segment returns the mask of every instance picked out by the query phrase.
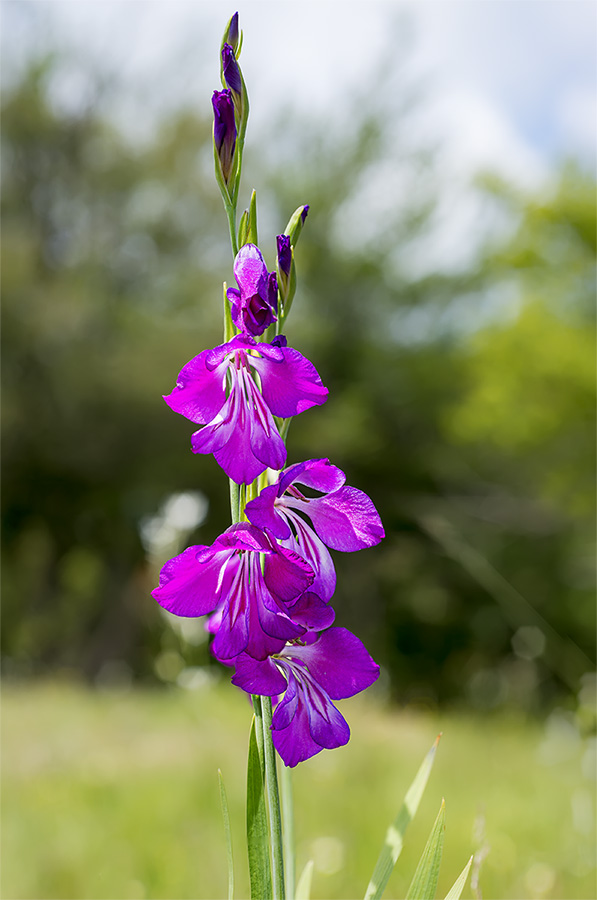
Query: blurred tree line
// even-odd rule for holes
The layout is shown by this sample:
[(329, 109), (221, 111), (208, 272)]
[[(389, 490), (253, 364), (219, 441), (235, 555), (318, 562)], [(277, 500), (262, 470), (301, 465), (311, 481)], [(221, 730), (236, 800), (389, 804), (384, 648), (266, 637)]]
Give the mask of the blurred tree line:
[[(510, 227), (466, 264), (434, 271), (423, 265), (440, 204), (441, 170), (436, 151), (413, 145), (409, 123), (416, 98), (389, 120), (381, 100), (355, 98), (348, 131), (323, 130), (315, 123), (277, 122), (278, 147), (253, 133), (245, 187), (257, 186), (268, 233), (260, 242), (271, 268), (275, 237), (299, 202), (312, 207), (297, 252), (299, 289), (288, 330), (289, 343), (313, 360), (330, 392), (328, 403), (293, 422), (289, 438), (289, 462), (326, 455), (375, 500), (388, 535), (378, 548), (338, 558), (337, 622), (357, 631), (385, 669), (392, 698), (424, 706), (455, 700), (490, 709), (508, 701), (534, 709), (576, 692), (593, 654), (595, 616), (593, 594), (595, 209), (593, 180), (568, 163), (540, 196), (527, 196), (494, 177), (479, 179), (477, 193)], [(227, 485), (211, 458), (190, 452), (191, 423), (173, 414), (161, 400), (187, 359), (221, 340), (221, 281), (233, 282), (224, 214), (212, 174), (211, 121), (186, 108), (163, 116), (151, 138), (136, 143), (123, 135), (92, 92), (86, 106), (70, 113), (57, 103), (51, 88), (59, 57), (35, 61), (5, 92), (3, 119), (3, 563), (4, 665), (8, 676), (22, 677), (66, 670), (99, 682), (119, 678), (172, 680), (194, 666), (214, 666), (201, 633), (189, 626), (170, 627), (149, 594), (161, 563), (188, 543), (210, 543), (228, 524)], [(168, 511), (201, 507), (205, 514), (168, 520)]]

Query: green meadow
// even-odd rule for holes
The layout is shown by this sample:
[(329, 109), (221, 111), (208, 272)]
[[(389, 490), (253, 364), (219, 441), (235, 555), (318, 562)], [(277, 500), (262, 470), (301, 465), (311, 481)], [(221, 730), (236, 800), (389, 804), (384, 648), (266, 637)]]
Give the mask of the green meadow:
[[(3, 898), (97, 900), (112, 898), (226, 898), (227, 872), (217, 773), (222, 770), (230, 804), (236, 872), (235, 898), (248, 897), (248, 880), (243, 848), (245, 760), (251, 712), (246, 699), (227, 685), (208, 682), (196, 689), (98, 691), (56, 682), (3, 689)], [(346, 748), (321, 754), (294, 770), (297, 861), (299, 872), (309, 859), (314, 860), (313, 898), (362, 898), (386, 829), (424, 756), (440, 730), (443, 734), (427, 789), (386, 892), (388, 898), (404, 897), (443, 797), (447, 812), (444, 852), (437, 896), (443, 898), (473, 852), (481, 856), (476, 892), (468, 882), (462, 897), (507, 898), (594, 898), (592, 745), (581, 738), (565, 712), (555, 712), (545, 724), (510, 713), (480, 718), (470, 714), (391, 709), (374, 696), (340, 704), (354, 735)]]

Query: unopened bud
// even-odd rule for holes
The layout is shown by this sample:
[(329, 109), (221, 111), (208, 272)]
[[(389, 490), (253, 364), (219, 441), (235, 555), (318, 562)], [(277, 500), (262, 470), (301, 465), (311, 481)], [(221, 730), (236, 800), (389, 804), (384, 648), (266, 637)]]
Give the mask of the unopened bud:
[(234, 106), (230, 90), (214, 91), (212, 97), (212, 104), (214, 112), (214, 145), (216, 161), (216, 172), (218, 167), (223, 180), (227, 186), (232, 172), (237, 133), (234, 112)]
[(226, 42), (231, 46), (235, 54), (237, 54), (239, 50), (239, 37), (238, 14), (236, 11), (227, 24), (222, 41), (222, 47)]

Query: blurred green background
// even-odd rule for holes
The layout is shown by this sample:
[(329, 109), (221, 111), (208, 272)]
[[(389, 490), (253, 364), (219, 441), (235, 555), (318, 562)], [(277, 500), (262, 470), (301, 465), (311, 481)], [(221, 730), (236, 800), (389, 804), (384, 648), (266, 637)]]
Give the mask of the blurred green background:
[[(434, 786), (455, 804), (447, 824), (459, 857), (446, 874), (446, 891), (475, 847), (470, 830), (483, 797), (495, 800), (487, 828), (496, 835), (487, 863), (487, 897), (590, 897), (594, 687), (595, 265), (595, 182), (572, 160), (562, 160), (539, 189), (525, 190), (492, 172), (471, 173), (470, 189), (485, 221), (499, 224), (457, 265), (435, 271), (422, 263), (438, 229), (451, 227), (441, 206), (442, 148), (413, 136), (412, 122), (425, 108), (425, 96), (405, 78), (389, 108), (384, 92), (351, 96), (342, 128), (280, 114), (260, 132), (249, 132), (245, 188), (258, 187), (262, 250), (273, 267), (275, 240), (296, 205), (308, 202), (311, 210), (297, 252), (299, 289), (287, 331), (289, 342), (314, 362), (331, 393), (325, 406), (298, 417), (289, 434), (289, 462), (326, 455), (374, 499), (388, 535), (374, 550), (335, 556), (338, 571), (337, 622), (358, 633), (383, 668), (371, 710), (354, 704), (355, 744), (337, 764), (329, 755), (305, 766), (301, 850), (306, 861), (308, 840), (323, 839), (320, 896), (351, 896), (351, 884), (364, 887), (388, 818), (438, 729), (445, 727), (446, 757)], [(225, 890), (221, 874), (200, 875), (202, 857), (223, 857), (215, 787), (216, 745), (230, 764), (235, 816), (240, 823), (246, 709), (210, 656), (201, 624), (165, 617), (149, 595), (162, 562), (190, 543), (211, 543), (228, 524), (227, 485), (212, 459), (190, 453), (191, 425), (161, 402), (187, 359), (221, 340), (221, 281), (233, 282), (223, 209), (213, 178), (209, 104), (165, 107), (142, 139), (132, 140), (110, 114), (123, 84), (59, 48), (46, 46), (6, 78), (2, 124), (3, 462), (3, 654), (5, 701), (7, 856), (4, 897), (208, 897)], [(73, 107), (57, 102), (56, 85), (74, 67), (86, 79), (85, 101)], [(343, 798), (323, 805), (340, 821), (359, 819), (360, 837), (337, 834), (313, 806), (322, 789)], [(135, 833), (134, 847), (108, 872), (97, 858)], [(404, 867), (410, 874), (439, 801), (432, 800)], [(325, 859), (336, 852), (351, 859), (344, 883)], [(342, 790), (361, 779), (367, 787), (359, 801)], [(192, 816), (207, 803), (205, 829)], [(529, 790), (525, 812), (513, 808)], [(510, 831), (518, 819), (529, 834)], [(395, 797), (383, 786), (395, 779)]]

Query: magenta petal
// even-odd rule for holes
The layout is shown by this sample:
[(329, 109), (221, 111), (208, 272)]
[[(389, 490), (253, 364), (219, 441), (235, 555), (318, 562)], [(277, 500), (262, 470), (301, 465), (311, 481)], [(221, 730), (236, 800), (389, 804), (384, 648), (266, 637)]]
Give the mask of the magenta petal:
[(296, 415), (314, 406), (324, 404), (329, 391), (324, 387), (314, 366), (296, 350), (287, 347), (282, 348), (283, 360), (279, 362), (265, 357), (249, 357), (249, 361), (261, 376), (263, 398), (274, 415), (287, 418)]
[(261, 530), (246, 522), (242, 522), (229, 526), (216, 540), (213, 546), (225, 548), (253, 550), (259, 552), (271, 553), (273, 548), (272, 543), (268, 538)]
[(298, 550), (299, 555), (304, 558), (316, 573), (315, 578), (310, 587), (311, 592), (316, 593), (323, 601), (329, 601), (334, 594), (336, 583), (336, 577), (335, 568), (330, 554), (327, 548), (308, 524), (290, 508), (284, 511), (295, 527), (296, 535), (283, 542), (284, 546), (289, 549)]
[(360, 640), (345, 628), (334, 627), (322, 633), (317, 641), (307, 646), (301, 646), (296, 654), (305, 662), (314, 680), (335, 700), (343, 699), (353, 696), (371, 685), (378, 678), (380, 670)]
[(192, 436), (192, 448), (194, 453), (214, 453), (216, 460), (226, 474), (237, 483), (250, 483), (268, 467), (280, 469), (286, 460), (286, 447), (278, 432), (272, 417), (248, 372), (242, 370), (240, 374), (236, 374), (232, 390), (224, 406), (214, 420)]
[(326, 749), (333, 749), (346, 744), (350, 738), (350, 730), (346, 721), (331, 701), (325, 691), (317, 689), (315, 685), (311, 683), (308, 690), (309, 702), (304, 701), (308, 711), (310, 735), (315, 742)]
[(303, 558), (293, 551), (277, 545), (276, 552), (266, 557), (264, 563), (264, 579), (267, 586), (273, 595), (286, 603), (296, 598), (306, 590), (313, 582), (315, 574), (312, 568)]
[(281, 475), (279, 481), (279, 497), (292, 484), (297, 483), (325, 493), (336, 491), (345, 484), (346, 476), (338, 467), (332, 465), (327, 458), (310, 460), (287, 467)]
[(349, 486), (344, 486), (330, 494), (306, 501), (297, 500), (293, 497), (287, 497), (286, 502), (294, 508), (302, 510), (310, 518), (317, 535), (332, 549), (349, 552), (372, 546), (380, 542), (385, 534), (381, 520), (371, 500), (364, 492)]
[(225, 387), (226, 371), (229, 364), (227, 360), (222, 360), (215, 369), (211, 370), (206, 367), (207, 357), (213, 351), (204, 351), (185, 365), (179, 374), (175, 388), (169, 395), (165, 395), (164, 399), (171, 409), (198, 424), (206, 424), (214, 418), (223, 406), (226, 400)]
[(285, 518), (276, 510), (274, 505), (278, 492), (278, 485), (271, 485), (263, 489), (257, 497), (246, 505), (245, 512), (249, 521), (260, 528), (267, 528), (276, 538), (283, 539), (291, 537), (291, 531)]
[(217, 607), (220, 588), (220, 572), (227, 554), (215, 553), (204, 562), (198, 562), (197, 557), (198, 552), (208, 550), (205, 546), (198, 545), (189, 547), (181, 554), (168, 561), (161, 570), (159, 586), (151, 594), (161, 606), (176, 615), (186, 617), (196, 617), (210, 613)]
[(321, 631), (330, 627), (335, 619), (335, 613), (332, 607), (311, 591), (306, 591), (288, 610), (288, 614), (293, 621), (311, 631)]
[(240, 654), (235, 661), (235, 673), (232, 679), (232, 683), (246, 691), (247, 693), (274, 696), (285, 692), (287, 684), (286, 680), (271, 658), (263, 660), (256, 660), (246, 654)]
[(235, 278), (242, 292), (250, 295), (258, 293), (268, 275), (268, 272), (262, 255), (257, 246), (249, 243), (242, 246), (239, 251), (235, 259), (233, 269)]

